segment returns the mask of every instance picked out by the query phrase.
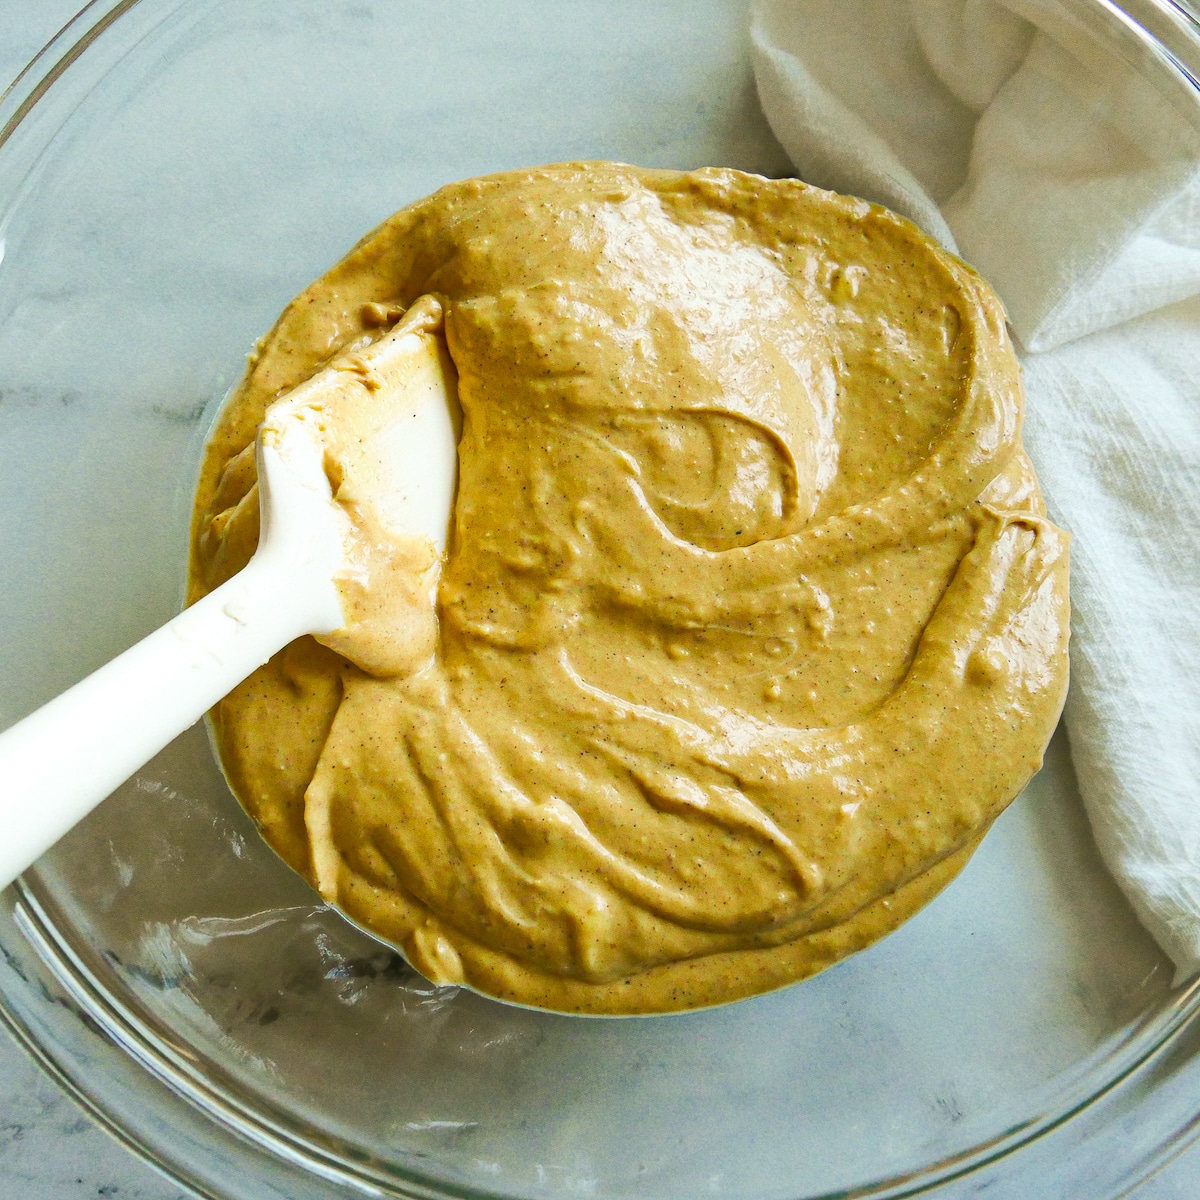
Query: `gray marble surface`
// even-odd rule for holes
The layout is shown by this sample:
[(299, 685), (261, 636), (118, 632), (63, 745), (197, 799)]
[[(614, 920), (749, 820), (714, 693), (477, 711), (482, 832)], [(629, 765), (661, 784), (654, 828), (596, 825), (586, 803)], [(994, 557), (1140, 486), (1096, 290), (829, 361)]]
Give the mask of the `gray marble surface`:
[[(118, 1197), (122, 1200), (177, 1200), (185, 1194), (100, 1131), (9, 1039), (0, 1034), (0, 1200), (54, 1200), (71, 1197)], [(0, 0), (0, 87), (6, 86), (48, 38), (72, 16), (82, 0)], [(1191, 1200), (1200, 1195), (1200, 1147), (1194, 1147), (1133, 1193), (1133, 1200)]]

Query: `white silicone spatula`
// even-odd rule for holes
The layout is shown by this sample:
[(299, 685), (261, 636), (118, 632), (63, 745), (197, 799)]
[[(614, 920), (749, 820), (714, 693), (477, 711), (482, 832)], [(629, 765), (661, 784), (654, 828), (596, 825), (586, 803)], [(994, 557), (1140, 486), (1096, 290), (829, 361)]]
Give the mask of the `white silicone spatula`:
[(368, 347), (345, 355), (271, 407), (256, 444), (261, 528), (257, 553), (240, 573), (111, 662), (0, 735), (0, 887), (4, 887), (142, 765), (282, 647), (303, 634), (331, 634), (346, 624), (336, 578), (346, 562), (350, 522), (331, 492), (325, 466), (326, 434), (332, 420), (351, 414), (364, 478), (390, 529), (425, 537), (444, 548), (456, 477), (457, 454), (455, 378), (441, 336), (431, 328), (440, 312), (425, 310)]

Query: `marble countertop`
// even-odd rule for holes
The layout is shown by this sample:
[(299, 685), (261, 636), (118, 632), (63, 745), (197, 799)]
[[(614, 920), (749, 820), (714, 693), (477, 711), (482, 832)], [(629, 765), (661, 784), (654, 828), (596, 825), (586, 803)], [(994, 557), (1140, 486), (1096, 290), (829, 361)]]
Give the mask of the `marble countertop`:
[[(115, 1197), (121, 1200), (183, 1200), (186, 1194), (99, 1130), (6, 1036), (0, 1033), (0, 1200), (57, 1200), (74, 1197)], [(0, 89), (6, 86), (45, 42), (73, 15), (82, 0), (0, 0)], [(1195, 1145), (1132, 1194), (1132, 1200), (1191, 1200), (1200, 1195), (1200, 1145)], [(1093, 1200), (1086, 1196), (1072, 1197), (1033, 1197), (1029, 1200)]]

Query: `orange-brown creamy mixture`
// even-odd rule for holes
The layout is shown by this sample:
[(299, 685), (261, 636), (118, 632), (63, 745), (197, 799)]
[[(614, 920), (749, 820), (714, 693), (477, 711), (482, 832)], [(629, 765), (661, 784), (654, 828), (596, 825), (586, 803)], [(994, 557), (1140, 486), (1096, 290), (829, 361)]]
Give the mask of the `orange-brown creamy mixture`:
[(684, 174), (589, 162), (516, 172), (451, 185), (396, 214), (288, 306), (219, 420), (197, 493), (191, 583), (194, 599), (245, 564), (258, 539), (252, 440), (268, 404), (426, 295), (440, 303), (464, 417), (453, 528), (426, 640), (404, 665), (375, 676), (310, 637), (293, 642), (214, 710), (220, 752), (234, 790), (276, 850), (347, 914), (398, 945), (423, 974), (522, 1003), (584, 1013), (660, 1012), (726, 1002), (806, 977), (889, 932), (945, 886), (1035, 770), (1060, 712), (1067, 680), (1067, 537), (1049, 522), (1020, 435), (1023, 390), (1000, 304), (988, 286), (908, 222), (865, 201), (724, 169)]

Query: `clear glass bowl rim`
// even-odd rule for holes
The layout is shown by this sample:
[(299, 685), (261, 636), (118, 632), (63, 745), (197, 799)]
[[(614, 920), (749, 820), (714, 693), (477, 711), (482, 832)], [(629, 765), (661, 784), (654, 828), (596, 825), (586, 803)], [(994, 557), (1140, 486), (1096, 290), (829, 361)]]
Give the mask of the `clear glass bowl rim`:
[[(485, 1196), (485, 1192), (445, 1192), (421, 1178), (346, 1169), (347, 1164), (322, 1157), (285, 1130), (244, 1111), (191, 1079), (184, 1059), (146, 1031), (74, 956), (31, 890), (20, 880), (7, 895), (4, 916), (20, 929), (39, 962), (79, 1009), (80, 1020), (96, 1024), (113, 1047), (211, 1121), (217, 1134), (229, 1135), (320, 1180), (378, 1196), (382, 1185), (391, 1195), (419, 1198)], [(909, 1176), (886, 1179), (820, 1200), (848, 1200), (849, 1195), (891, 1200), (930, 1194), (1052, 1135), (1082, 1113), (1100, 1111), (1112, 1095), (1154, 1071), (1186, 1035), (1200, 1033), (1200, 981), (1176, 991), (1168, 1009), (1149, 1021), (1100, 1089), (1082, 1095), (1005, 1136)], [(139, 6), (143, 0), (91, 0), (35, 56), (0, 97), (0, 152), (37, 105), (104, 33)], [(222, 1198), (173, 1159), (170, 1149), (129, 1128), (90, 1093), (71, 1062), (44, 1041), (0, 991), (0, 1022), (48, 1075), (102, 1127), (128, 1149), (182, 1189), (216, 1200)], [(1125, 26), (1149, 49), (1192, 85), (1200, 109), (1200, 13), (1190, 0), (1091, 0), (1092, 7)], [(1129, 1166), (1122, 1176), (1121, 1195), (1178, 1155), (1200, 1135), (1200, 1103), (1153, 1151)]]

